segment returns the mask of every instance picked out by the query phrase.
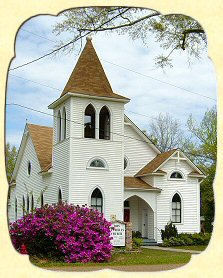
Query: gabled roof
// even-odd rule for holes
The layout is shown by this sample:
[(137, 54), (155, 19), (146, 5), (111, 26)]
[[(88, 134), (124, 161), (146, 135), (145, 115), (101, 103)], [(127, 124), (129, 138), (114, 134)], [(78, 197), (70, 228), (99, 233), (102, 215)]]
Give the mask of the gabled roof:
[[(145, 143), (149, 144), (154, 151), (159, 154), (161, 153), (160, 151), (147, 135), (134, 123), (125, 115), (124, 114), (124, 119), (125, 123), (130, 125), (133, 129), (142, 139)], [(137, 138), (136, 139), (137, 141)]]
[(114, 93), (104, 71), (100, 61), (97, 55), (90, 38), (88, 36), (87, 42), (69, 79), (61, 95), (61, 97), (68, 93), (75, 93), (93, 96), (106, 97), (126, 100), (130, 100), (129, 99), (118, 94)]
[(45, 126), (43, 126), (32, 124), (27, 124), (28, 130), (30, 134), (33, 143), (39, 162), (42, 171), (46, 171), (49, 170), (52, 165), (52, 156), (53, 136), (53, 128)]
[(141, 179), (136, 177), (124, 177), (124, 185), (125, 189), (143, 189), (160, 191), (161, 189), (154, 187), (150, 185)]
[(136, 177), (143, 176), (152, 173), (154, 173), (154, 171), (170, 157), (177, 149), (175, 149), (159, 154), (145, 166), (134, 176)]

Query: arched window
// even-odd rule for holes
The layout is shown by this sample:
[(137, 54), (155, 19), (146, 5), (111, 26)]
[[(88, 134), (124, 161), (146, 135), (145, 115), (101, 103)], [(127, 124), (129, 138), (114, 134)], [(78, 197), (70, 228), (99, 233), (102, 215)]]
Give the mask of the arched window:
[(128, 160), (125, 156), (124, 161), (124, 170), (127, 168), (128, 164)]
[(181, 199), (178, 193), (177, 193), (173, 196), (172, 201), (172, 222), (177, 223), (181, 223), (182, 213)]
[(62, 193), (61, 188), (59, 188), (58, 195), (58, 203), (62, 202)]
[(31, 200), (31, 211), (33, 214), (34, 210), (34, 198), (32, 193)]
[(103, 168), (107, 167), (106, 166), (104, 162), (100, 159), (95, 159), (90, 163), (90, 167)]
[(43, 192), (41, 192), (40, 201), (40, 203), (41, 209), (44, 205), (44, 199)]
[(62, 117), (62, 140), (66, 139), (66, 130), (67, 122), (66, 124), (67, 121), (66, 116), (66, 112), (65, 108), (63, 108)]
[(84, 137), (87, 138), (95, 138), (95, 111), (94, 107), (90, 104), (86, 107), (85, 111), (84, 124)]
[(22, 204), (23, 217), (25, 214), (25, 197), (23, 195), (23, 206)]
[(99, 139), (111, 140), (110, 139), (110, 114), (108, 109), (105, 105), (101, 110), (99, 116)]
[(61, 134), (62, 136), (61, 131), (61, 115), (60, 111), (58, 111), (57, 120), (57, 140), (58, 142), (61, 141), (62, 138)]
[(170, 177), (172, 179), (183, 179), (183, 177), (181, 173), (177, 171), (176, 171), (172, 173)]
[(15, 220), (17, 220), (18, 207), (17, 202), (17, 198), (15, 198)]
[(27, 193), (27, 213), (29, 213), (29, 195)]
[(27, 175), (30, 176), (32, 168), (32, 166), (31, 161), (28, 161), (27, 166)]
[(97, 188), (93, 191), (93, 192), (91, 196), (91, 208), (96, 210), (102, 213), (103, 211), (103, 199), (101, 191)]

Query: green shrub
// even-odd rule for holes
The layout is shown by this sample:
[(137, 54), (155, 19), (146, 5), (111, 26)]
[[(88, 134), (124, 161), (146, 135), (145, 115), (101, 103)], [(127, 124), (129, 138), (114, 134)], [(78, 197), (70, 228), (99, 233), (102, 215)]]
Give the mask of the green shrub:
[(143, 242), (142, 238), (138, 238), (134, 237), (133, 239), (132, 237), (133, 247), (134, 248), (140, 248), (141, 245), (142, 247)]
[(164, 230), (161, 229), (161, 234), (162, 240), (166, 239), (170, 239), (172, 237), (177, 237), (178, 233), (176, 226), (171, 222), (168, 222), (170, 223), (166, 223), (168, 224), (166, 225)]
[(142, 236), (141, 232), (139, 231), (132, 231), (132, 238), (141, 238)]
[(171, 237), (168, 239), (164, 239), (162, 245), (162, 246), (166, 247), (173, 246), (183, 246), (200, 245), (206, 245), (209, 243), (211, 235), (210, 233), (203, 234), (201, 233), (187, 234), (189, 233), (182, 233), (175, 237)]

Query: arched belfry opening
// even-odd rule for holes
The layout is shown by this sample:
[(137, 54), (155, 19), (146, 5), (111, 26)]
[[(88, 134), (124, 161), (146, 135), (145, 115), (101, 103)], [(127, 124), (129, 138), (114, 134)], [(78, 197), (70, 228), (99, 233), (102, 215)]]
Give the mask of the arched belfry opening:
[(99, 139), (111, 140), (110, 139), (110, 114), (108, 108), (105, 106), (103, 106), (100, 112), (99, 117)]
[(67, 123), (66, 112), (65, 107), (63, 108), (62, 117), (62, 140), (66, 139), (66, 134), (67, 125), (66, 121)]
[(62, 138), (61, 130), (61, 126), (62, 122), (61, 119), (61, 115), (60, 111), (58, 111), (57, 118), (57, 142), (60, 142)]
[(95, 138), (95, 111), (94, 107), (90, 104), (86, 107), (85, 111), (84, 122), (84, 137), (87, 138)]

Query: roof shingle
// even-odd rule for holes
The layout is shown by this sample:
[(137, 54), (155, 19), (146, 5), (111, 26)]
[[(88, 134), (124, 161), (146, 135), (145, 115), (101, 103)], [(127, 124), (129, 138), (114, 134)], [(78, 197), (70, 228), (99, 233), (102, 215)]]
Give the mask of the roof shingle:
[(128, 101), (129, 99), (118, 94), (114, 93), (104, 71), (100, 61), (97, 55), (92, 43), (90, 39), (88, 39), (86, 44), (71, 75), (61, 95), (61, 97), (69, 92), (102, 97), (106, 97), (126, 100)]
[(178, 149), (174, 149), (160, 154), (159, 154), (145, 166), (134, 176), (137, 177), (152, 173), (165, 161)]
[(50, 169), (52, 165), (52, 156), (53, 136), (53, 128), (45, 126), (36, 125), (34, 124), (27, 124), (28, 126), (28, 130), (30, 134), (40, 165), (42, 171), (46, 171)]
[(141, 179), (136, 177), (124, 177), (124, 187), (128, 189), (138, 188), (139, 189), (146, 189), (155, 190), (159, 190), (159, 189), (152, 186), (145, 182)]

